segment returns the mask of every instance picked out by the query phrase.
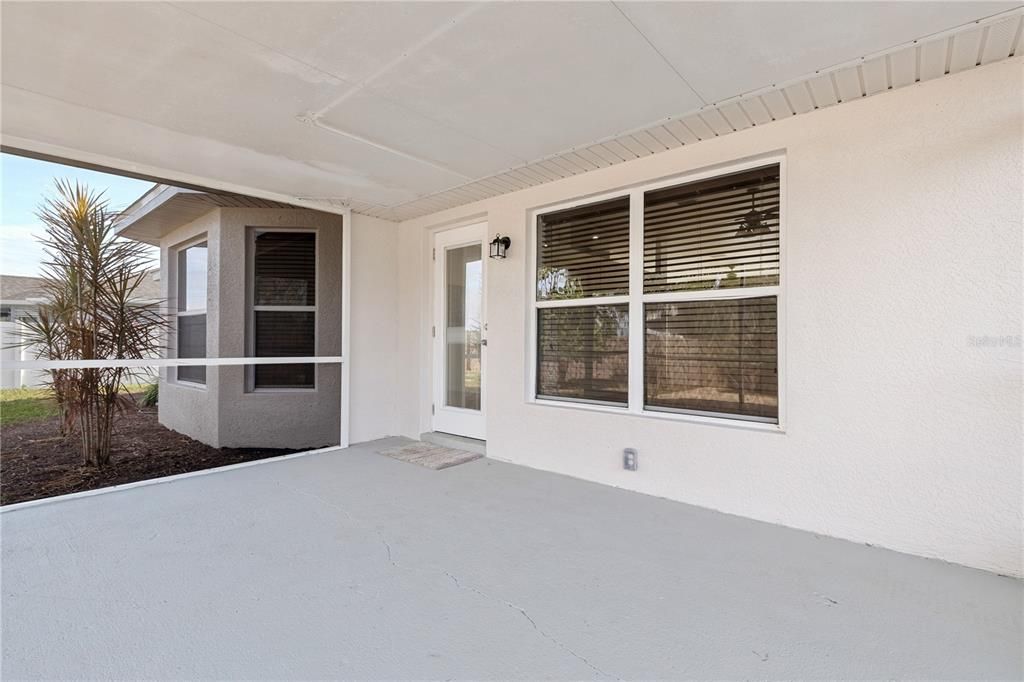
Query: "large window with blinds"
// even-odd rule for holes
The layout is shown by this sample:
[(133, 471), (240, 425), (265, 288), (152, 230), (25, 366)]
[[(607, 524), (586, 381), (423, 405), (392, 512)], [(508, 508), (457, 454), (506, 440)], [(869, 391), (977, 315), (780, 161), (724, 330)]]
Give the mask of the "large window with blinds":
[[(312, 231), (276, 231), (250, 230), (250, 282), (249, 349), (254, 357), (311, 357), (316, 355), (316, 233)], [(263, 364), (251, 366), (249, 370), (250, 387), (255, 390), (282, 389), (315, 389), (315, 364)]]
[(636, 413), (680, 414), (779, 423), (779, 337), (781, 160), (708, 176), (638, 188), (616, 197), (536, 214), (535, 328), (536, 332), (534, 397), (542, 401), (570, 401), (617, 407)]

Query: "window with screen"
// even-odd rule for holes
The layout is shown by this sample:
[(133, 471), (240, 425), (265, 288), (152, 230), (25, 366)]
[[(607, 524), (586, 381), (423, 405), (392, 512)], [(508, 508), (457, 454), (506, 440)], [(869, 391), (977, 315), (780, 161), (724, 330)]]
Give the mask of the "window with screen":
[[(182, 358), (206, 358), (207, 314), (207, 246), (206, 241), (177, 250), (177, 357)], [(176, 370), (177, 381), (205, 385), (206, 381), (206, 366), (180, 366)]]
[(626, 196), (539, 214), (536, 219), (535, 396), (539, 399), (579, 401), (623, 407), (632, 412), (669, 412), (777, 423), (779, 416), (778, 300), (780, 280), (781, 164), (774, 163), (718, 176), (633, 190)]
[[(255, 357), (299, 357), (316, 355), (316, 233), (306, 231), (271, 231), (253, 230), (251, 242), (251, 286), (250, 349)], [(315, 389), (315, 364), (263, 364), (251, 366), (250, 381), (252, 389)]]

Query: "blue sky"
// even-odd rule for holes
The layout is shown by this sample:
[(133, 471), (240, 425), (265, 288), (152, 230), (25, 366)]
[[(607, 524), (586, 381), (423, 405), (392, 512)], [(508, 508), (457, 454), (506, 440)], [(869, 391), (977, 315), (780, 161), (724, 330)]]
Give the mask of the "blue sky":
[(44, 231), (34, 213), (45, 197), (54, 195), (53, 178), (65, 178), (83, 183), (96, 190), (105, 190), (112, 209), (122, 210), (154, 185), (149, 182), (6, 154), (0, 154), (0, 273), (7, 275), (38, 275), (41, 262), (44, 258), (43, 251), (38, 242)]

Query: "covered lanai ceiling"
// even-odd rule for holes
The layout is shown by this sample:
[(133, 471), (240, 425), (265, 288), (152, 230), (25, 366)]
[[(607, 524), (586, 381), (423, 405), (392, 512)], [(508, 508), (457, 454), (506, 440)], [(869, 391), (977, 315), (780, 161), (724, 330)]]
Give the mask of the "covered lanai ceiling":
[(1018, 2), (683, 3), (611, 2), (576, 3), (8, 2), (2, 3), (2, 137), (5, 148), (64, 158), (182, 182), (326, 208), (346, 206), (377, 216), (402, 219), (615, 163), (1012, 56), (1020, 48), (1022, 20)]

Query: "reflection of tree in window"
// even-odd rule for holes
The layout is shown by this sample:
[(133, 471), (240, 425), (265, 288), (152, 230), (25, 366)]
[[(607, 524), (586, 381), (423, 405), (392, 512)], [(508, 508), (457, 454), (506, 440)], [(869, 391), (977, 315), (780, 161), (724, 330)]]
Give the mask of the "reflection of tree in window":
[(622, 304), (544, 308), (539, 311), (538, 336), (538, 394), (542, 396), (581, 399), (625, 404), (628, 387), (628, 306)]

